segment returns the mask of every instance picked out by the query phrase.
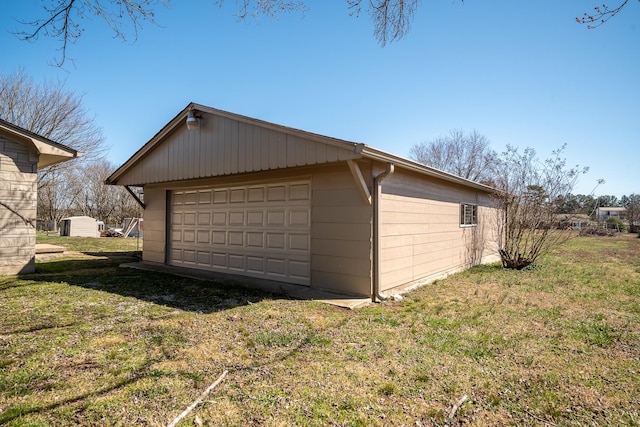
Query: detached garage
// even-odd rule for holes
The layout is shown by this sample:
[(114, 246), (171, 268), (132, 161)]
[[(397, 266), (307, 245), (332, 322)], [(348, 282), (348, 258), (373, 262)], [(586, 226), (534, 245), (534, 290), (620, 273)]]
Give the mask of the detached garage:
[(167, 125), (106, 180), (109, 184), (144, 188), (145, 238), (143, 244), (143, 263), (162, 264), (272, 280), (378, 299), (396, 289), (428, 281), (479, 263), (498, 260), (495, 231), (496, 216), (491, 204), (491, 188), (381, 151), (363, 144), (344, 141), (277, 125), (192, 103), (171, 120)]

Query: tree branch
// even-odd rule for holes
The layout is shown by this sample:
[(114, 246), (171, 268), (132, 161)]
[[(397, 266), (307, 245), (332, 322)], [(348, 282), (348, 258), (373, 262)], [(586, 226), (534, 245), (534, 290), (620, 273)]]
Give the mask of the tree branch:
[(590, 14), (590, 13), (585, 12), (581, 18), (577, 17), (576, 22), (583, 24), (587, 24), (587, 29), (593, 29), (599, 27), (605, 23), (623, 9), (627, 4), (629, 0), (623, 0), (621, 4), (616, 7), (611, 8), (604, 4), (600, 5), (594, 7), (595, 13)]

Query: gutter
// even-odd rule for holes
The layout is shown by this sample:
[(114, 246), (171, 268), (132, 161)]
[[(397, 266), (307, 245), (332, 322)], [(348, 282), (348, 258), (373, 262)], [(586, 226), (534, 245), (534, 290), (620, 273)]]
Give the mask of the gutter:
[(380, 293), (380, 256), (381, 244), (379, 235), (380, 223), (380, 209), (381, 185), (382, 181), (392, 174), (394, 173), (394, 163), (388, 163), (385, 171), (374, 177), (373, 184), (373, 196), (372, 200), (373, 214), (373, 234), (372, 238), (373, 242), (373, 268), (372, 287), (371, 302), (386, 301), (388, 297)]

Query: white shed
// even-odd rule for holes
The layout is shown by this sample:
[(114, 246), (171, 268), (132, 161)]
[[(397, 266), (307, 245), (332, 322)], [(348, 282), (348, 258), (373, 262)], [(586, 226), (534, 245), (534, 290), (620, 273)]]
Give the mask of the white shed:
[(65, 218), (61, 221), (60, 232), (60, 236), (69, 236), (92, 237), (100, 237), (98, 222), (97, 220), (88, 216), (74, 216), (72, 217)]

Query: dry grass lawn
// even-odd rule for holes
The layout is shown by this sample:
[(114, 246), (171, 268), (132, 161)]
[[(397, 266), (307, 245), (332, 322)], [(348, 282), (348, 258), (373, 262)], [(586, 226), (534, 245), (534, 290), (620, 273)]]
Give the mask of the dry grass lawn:
[[(0, 277), (0, 423), (12, 426), (83, 425), (166, 426), (227, 369), (229, 374), (179, 425), (351, 426), (534, 425), (640, 425), (640, 239), (630, 235), (613, 238), (576, 238), (541, 260), (536, 267), (522, 271), (506, 271), (496, 265), (478, 267), (406, 294), (405, 299), (350, 311), (310, 301), (298, 301), (221, 282), (201, 282), (169, 275), (118, 268), (118, 264), (134, 254), (135, 246), (101, 249), (66, 240), (79, 254), (38, 263), (36, 274), (20, 277)], [(464, 395), (469, 399), (452, 411)], [(91, 245), (110, 239), (94, 239)]]

